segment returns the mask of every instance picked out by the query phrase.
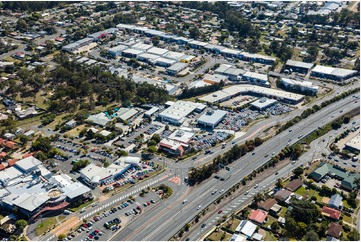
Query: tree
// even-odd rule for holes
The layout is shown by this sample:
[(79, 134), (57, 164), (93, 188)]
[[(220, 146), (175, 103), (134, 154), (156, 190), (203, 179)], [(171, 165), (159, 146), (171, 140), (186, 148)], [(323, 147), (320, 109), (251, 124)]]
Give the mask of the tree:
[(156, 146), (149, 146), (148, 148), (148, 152), (152, 153), (156, 153), (157, 151), (157, 150)]
[(290, 237), (294, 237), (299, 236), (298, 231), (299, 233), (299, 228), (297, 223), (292, 217), (288, 217), (288, 215), (286, 218), (285, 227), (287, 235), (292, 236)]
[(60, 241), (64, 240), (66, 237), (66, 235), (64, 234), (59, 234), (58, 239)]
[(165, 130), (169, 131), (167, 130), (169, 130), (169, 125), (165, 125)]
[(293, 199), (291, 204), (293, 208), (290, 214), (292, 218), (298, 222), (302, 222), (306, 224), (310, 224), (315, 221), (317, 220), (320, 215), (320, 212), (317, 206), (309, 201), (305, 201)]
[(39, 137), (32, 145), (32, 149), (36, 151), (39, 150), (40, 150), (46, 153), (50, 151), (52, 148), (51, 141), (49, 137)]
[(300, 167), (297, 167), (293, 172), (296, 178), (297, 177), (298, 177), (302, 175), (304, 170)]
[(21, 231), (22, 232), (24, 228), (28, 225), (28, 222), (26, 220), (20, 219), (22, 220), (17, 220), (15, 224), (17, 229)]
[(158, 144), (160, 142), (161, 138), (159, 134), (154, 134), (151, 139), (153, 140)]
[(304, 237), (304, 240), (309, 241), (320, 241), (320, 239), (318, 235), (314, 230), (311, 230), (307, 232)]
[(152, 43), (154, 46), (158, 46), (160, 42), (160, 40), (158, 36), (156, 36), (152, 38)]
[(201, 34), (201, 33), (197, 27), (195, 25), (194, 27), (189, 29), (189, 32), (190, 38), (197, 39)]
[(280, 227), (277, 221), (273, 221), (271, 225), (271, 228), (274, 230), (278, 230)]
[(347, 238), (351, 241), (360, 241), (360, 236), (359, 232), (355, 229), (353, 229), (347, 236)]
[(107, 161), (105, 161), (103, 165), (104, 165), (105, 169), (106, 168), (111, 164)]

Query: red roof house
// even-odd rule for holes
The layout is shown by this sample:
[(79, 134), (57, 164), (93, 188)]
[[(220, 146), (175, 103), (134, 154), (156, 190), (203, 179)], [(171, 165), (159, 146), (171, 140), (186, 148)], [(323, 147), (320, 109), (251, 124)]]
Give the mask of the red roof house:
[(5, 169), (5, 165), (1, 164), (0, 165), (0, 171), (4, 170)]
[(14, 165), (18, 160), (19, 159), (10, 159), (12, 160), (8, 160), (8, 167), (10, 167)]
[(262, 224), (266, 220), (268, 213), (268, 212), (258, 209), (256, 210), (252, 210), (252, 211), (248, 217), (249, 220)]
[(6, 153), (5, 152), (1, 152), (0, 155), (0, 159), (2, 159), (6, 157)]
[(322, 209), (322, 215), (329, 217), (336, 220), (340, 220), (339, 219), (341, 215), (341, 211), (331, 208), (330, 208), (326, 206), (325, 205)]

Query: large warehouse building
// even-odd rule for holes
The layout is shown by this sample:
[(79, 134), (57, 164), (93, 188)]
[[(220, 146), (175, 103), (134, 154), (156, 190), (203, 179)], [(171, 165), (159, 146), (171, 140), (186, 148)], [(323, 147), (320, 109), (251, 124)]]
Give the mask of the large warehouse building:
[(311, 76), (338, 81), (342, 81), (347, 80), (347, 79), (357, 75), (357, 71), (355, 70), (351, 70), (347, 69), (330, 67), (318, 65), (316, 65), (316, 66), (311, 72)]
[(235, 97), (241, 94), (244, 95), (253, 95), (261, 97), (267, 97), (271, 98), (288, 103), (296, 104), (300, 102), (304, 99), (304, 95), (297, 94), (280, 90), (258, 86), (251, 85), (245, 84), (247, 85), (237, 85), (229, 87), (219, 91), (217, 91), (208, 95), (202, 97), (199, 99), (208, 103), (217, 103), (225, 101)]
[(224, 118), (227, 114), (229, 112), (222, 110), (208, 110), (210, 111), (206, 111), (197, 121), (197, 124), (214, 129)]
[(200, 112), (205, 109), (206, 106), (203, 104), (185, 101), (177, 101), (158, 115), (158, 118), (163, 122), (168, 122), (174, 125), (181, 125), (185, 120), (188, 115), (195, 111)]

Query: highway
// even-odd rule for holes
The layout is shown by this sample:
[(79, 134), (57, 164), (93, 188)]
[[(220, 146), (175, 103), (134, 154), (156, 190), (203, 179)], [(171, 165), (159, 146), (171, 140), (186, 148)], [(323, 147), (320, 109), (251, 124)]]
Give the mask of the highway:
[[(218, 219), (219, 219), (224, 215), (229, 215), (233, 211), (235, 211), (241, 208), (251, 202), (255, 194), (266, 191), (273, 187), (274, 183), (280, 178), (284, 178), (290, 176), (293, 169), (297, 167), (302, 164), (306, 166), (308, 162), (312, 161), (316, 159), (322, 158), (322, 153), (328, 154), (331, 151), (327, 149), (328, 145), (328, 142), (323, 142), (324, 139), (327, 140), (331, 132), (334, 133), (332, 131), (313, 141), (310, 145), (310, 149), (299, 158), (295, 164), (289, 163), (284, 167), (279, 170), (277, 175), (267, 177), (266, 179), (261, 181), (253, 180), (254, 185), (257, 181), (259, 185), (258, 188), (253, 188), (249, 190), (249, 194), (243, 196), (243, 194), (247, 189), (242, 189), (242, 195), (234, 197), (231, 202), (229, 202), (225, 205), (218, 208), (214, 214), (213, 214), (203, 222), (193, 225), (189, 234), (185, 235), (189, 240), (194, 241), (200, 240), (202, 236), (209, 231), (212, 227), (216, 225)], [(354, 117), (349, 124), (344, 124), (341, 128), (336, 131), (336, 136), (337, 136), (344, 132), (345, 128), (350, 129), (360, 124), (358, 117)], [(220, 215), (216, 212), (220, 210), (224, 211)], [(357, 123), (352, 124), (353, 120)], [(201, 226), (204, 222), (205, 226)]]
[[(197, 186), (190, 188), (184, 193), (174, 202), (170, 205), (165, 204), (163, 208), (160, 206), (152, 212), (151, 216), (140, 217), (131, 223), (112, 240), (167, 240), (173, 236), (186, 223), (198, 213), (197, 208), (200, 204), (203, 208), (212, 203), (219, 194), (215, 195), (211, 195), (212, 189), (223, 190), (227, 190), (251, 172), (269, 160), (263, 156), (274, 152), (279, 153), (291, 139), (290, 144), (297, 142), (297, 137), (301, 134), (306, 135), (310, 133), (324, 122), (328, 122), (342, 115), (341, 110), (345, 112), (359, 106), (353, 97), (351, 96), (330, 105), (292, 127), (292, 133), (287, 130), (272, 138), (256, 149), (254, 157), (250, 153), (231, 165), (231, 178), (221, 183), (215, 179), (210, 179)], [(222, 170), (219, 175), (227, 176), (229, 172)], [(188, 202), (184, 204), (181, 202), (187, 197)]]

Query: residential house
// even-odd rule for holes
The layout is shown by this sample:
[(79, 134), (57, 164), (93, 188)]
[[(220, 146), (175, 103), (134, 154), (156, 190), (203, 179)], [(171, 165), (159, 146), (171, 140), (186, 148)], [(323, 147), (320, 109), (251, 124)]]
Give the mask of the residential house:
[(237, 232), (244, 235), (249, 239), (250, 239), (256, 230), (257, 229), (257, 225), (256, 225), (251, 222), (247, 220), (242, 220), (235, 230)]
[(342, 198), (343, 200), (342, 196), (336, 193), (337, 194), (332, 195), (328, 203), (328, 206), (332, 208), (338, 209), (342, 209), (343, 205)]
[(323, 215), (330, 218), (335, 220), (339, 220), (339, 219), (341, 215), (341, 211), (331, 208), (330, 208), (326, 206), (325, 205), (322, 209), (322, 215)]
[(332, 222), (329, 227), (328, 231), (327, 232), (327, 236), (330, 236), (335, 238), (339, 238), (341, 234), (342, 230), (342, 225), (338, 224), (339, 223)]
[(296, 191), (296, 190), (302, 186), (303, 182), (303, 180), (301, 179), (295, 179), (291, 181), (290, 181), (284, 188), (292, 192)]
[(71, 119), (73, 120), (68, 121), (65, 125), (66, 127), (71, 128), (72, 128), (76, 127), (77, 124), (75, 120)]
[(267, 200), (262, 202), (258, 204), (258, 207), (266, 211), (269, 211), (276, 203), (277, 205), (277, 200), (276, 200), (273, 198), (268, 198)]
[(258, 209), (256, 210), (251, 210), (253, 211), (249, 214), (248, 219), (252, 221), (257, 223), (262, 224), (265, 222), (266, 218), (267, 218), (268, 212)]
[(286, 201), (288, 198), (288, 197), (293, 193), (289, 191), (284, 189), (282, 189), (278, 191), (274, 194), (274, 197), (277, 201), (282, 202)]

